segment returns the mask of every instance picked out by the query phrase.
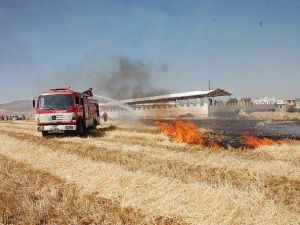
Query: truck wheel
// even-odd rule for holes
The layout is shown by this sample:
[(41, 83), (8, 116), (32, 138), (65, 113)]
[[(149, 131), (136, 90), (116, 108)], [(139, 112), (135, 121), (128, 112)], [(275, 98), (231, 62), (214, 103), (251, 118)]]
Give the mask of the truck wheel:
[(77, 128), (77, 133), (79, 137), (85, 137), (86, 135), (86, 126), (84, 121), (82, 120), (81, 120), (78, 125)]
[(46, 131), (42, 131), (42, 136), (45, 137), (49, 136), (49, 133)]

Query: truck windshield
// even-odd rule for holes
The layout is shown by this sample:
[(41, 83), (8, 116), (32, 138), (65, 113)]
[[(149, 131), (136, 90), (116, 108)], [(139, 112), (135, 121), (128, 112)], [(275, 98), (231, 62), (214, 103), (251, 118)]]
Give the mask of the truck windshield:
[(42, 109), (65, 109), (72, 106), (72, 95), (48, 95), (44, 96), (40, 96), (39, 101), (39, 108)]

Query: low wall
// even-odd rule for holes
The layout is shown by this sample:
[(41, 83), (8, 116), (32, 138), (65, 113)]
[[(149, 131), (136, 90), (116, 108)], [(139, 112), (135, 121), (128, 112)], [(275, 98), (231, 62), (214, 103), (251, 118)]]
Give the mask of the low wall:
[(129, 111), (124, 109), (105, 110), (110, 118), (114, 119), (130, 117), (136, 117), (145, 119), (173, 117), (188, 116), (195, 116), (201, 118), (207, 118), (209, 114), (216, 117), (228, 116), (232, 116), (236, 115), (242, 110), (247, 113), (265, 111), (269, 111), (275, 109), (275, 105), (271, 104), (233, 104), (227, 105), (223, 104), (217, 105), (211, 105), (209, 108), (207, 104), (199, 105), (201, 104), (192, 104), (188, 105), (180, 105), (148, 106), (136, 106)]
[(214, 105), (210, 106), (210, 115), (218, 117), (219, 116), (232, 116), (236, 115), (242, 110), (247, 113), (257, 112), (266, 111), (275, 110), (275, 108), (274, 104), (236, 104), (226, 105), (222, 104), (220, 105)]

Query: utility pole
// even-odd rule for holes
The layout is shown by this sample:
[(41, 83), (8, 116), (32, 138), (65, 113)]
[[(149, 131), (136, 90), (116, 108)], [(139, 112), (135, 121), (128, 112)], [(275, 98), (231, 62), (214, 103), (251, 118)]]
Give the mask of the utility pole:
[(208, 100), (208, 117), (210, 117), (210, 79), (209, 81), (209, 87)]
[(118, 101), (119, 105), (117, 106), (118, 108), (118, 117), (120, 121), (120, 108), (121, 110), (120, 105), (120, 97), (119, 92), (117, 93)]

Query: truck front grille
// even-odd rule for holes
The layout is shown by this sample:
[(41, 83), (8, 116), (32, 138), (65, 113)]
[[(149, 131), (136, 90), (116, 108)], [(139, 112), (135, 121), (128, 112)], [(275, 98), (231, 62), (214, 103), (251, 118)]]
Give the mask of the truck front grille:
[(69, 122), (73, 119), (72, 118), (73, 113), (62, 113), (58, 114), (55, 113), (51, 114), (40, 114), (39, 118), (39, 122), (42, 123), (53, 123), (51, 122), (58, 123)]

